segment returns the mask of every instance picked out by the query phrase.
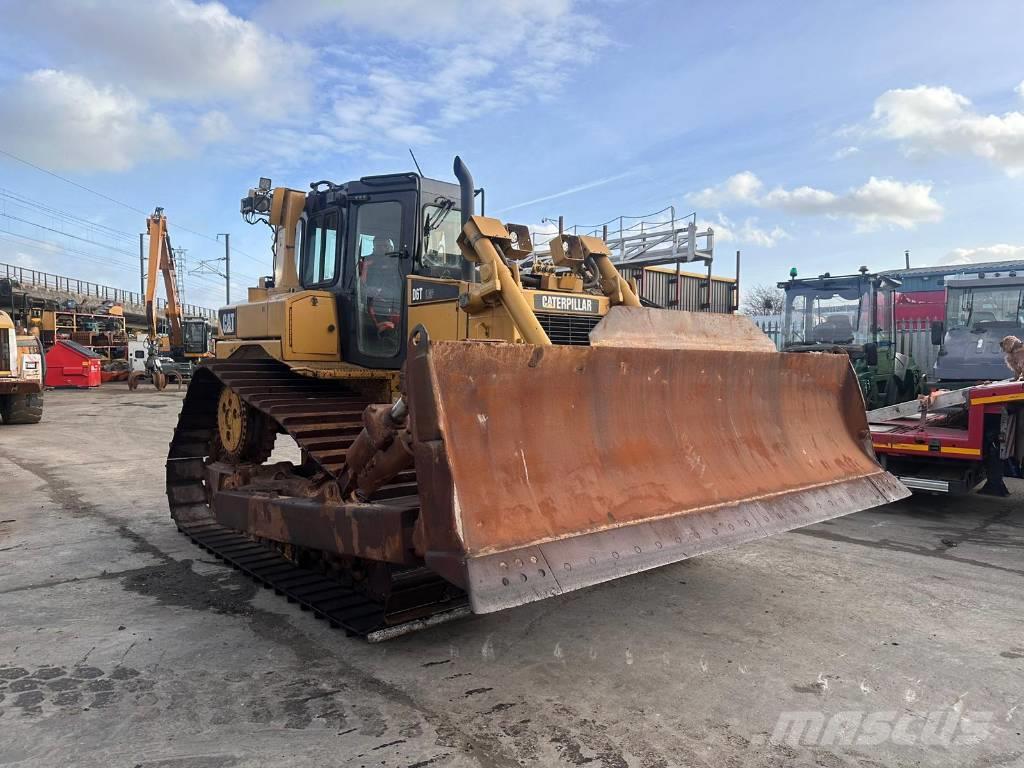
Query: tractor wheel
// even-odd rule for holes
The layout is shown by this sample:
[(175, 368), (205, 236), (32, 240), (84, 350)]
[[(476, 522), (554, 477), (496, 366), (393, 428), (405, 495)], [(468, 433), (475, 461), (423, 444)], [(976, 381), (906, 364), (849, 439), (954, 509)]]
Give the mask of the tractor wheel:
[(18, 424), (32, 424), (37, 423), (42, 419), (43, 405), (43, 395), (41, 392), (22, 395), (9, 395), (0, 399), (0, 414), (4, 423), (9, 425)]

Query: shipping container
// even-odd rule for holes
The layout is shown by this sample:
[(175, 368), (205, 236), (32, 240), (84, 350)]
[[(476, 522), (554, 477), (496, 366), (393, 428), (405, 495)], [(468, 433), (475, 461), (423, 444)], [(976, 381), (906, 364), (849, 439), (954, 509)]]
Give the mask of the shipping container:
[(719, 313), (733, 313), (739, 308), (736, 278), (711, 276), (710, 308), (708, 304), (708, 274), (681, 270), (677, 273), (676, 266), (662, 265), (643, 268), (618, 265), (618, 269), (626, 279), (635, 278), (641, 298), (664, 308), (691, 311), (711, 311)]

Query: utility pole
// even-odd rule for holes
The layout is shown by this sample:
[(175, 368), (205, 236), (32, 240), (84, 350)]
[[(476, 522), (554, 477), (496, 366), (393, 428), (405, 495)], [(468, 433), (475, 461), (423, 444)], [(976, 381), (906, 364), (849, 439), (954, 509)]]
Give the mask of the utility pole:
[(226, 299), (226, 304), (230, 304), (230, 247), (229, 245), (230, 233), (219, 233), (217, 236), (218, 238), (223, 235), (224, 239), (225, 253), (224, 259), (225, 263), (225, 270), (224, 275), (225, 279)]
[(145, 233), (139, 233), (139, 239), (140, 278), (140, 292), (139, 301), (144, 304), (145, 300), (145, 284), (146, 280), (145, 269), (144, 241)]

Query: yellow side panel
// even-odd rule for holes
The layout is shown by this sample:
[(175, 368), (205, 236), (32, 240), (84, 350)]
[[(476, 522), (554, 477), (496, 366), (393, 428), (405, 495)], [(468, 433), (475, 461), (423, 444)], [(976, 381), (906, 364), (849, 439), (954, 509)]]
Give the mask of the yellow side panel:
[(284, 338), (284, 360), (340, 360), (339, 334), (337, 325), (338, 321), (334, 297), (330, 293), (317, 291), (294, 294), (286, 299), (286, 332)]
[(419, 325), (423, 325), (427, 329), (430, 339), (457, 340), (465, 338), (465, 314), (460, 312), (457, 301), (448, 301), (416, 306), (410, 306), (408, 326), (410, 332)]
[(249, 304), (238, 304), (236, 310), (236, 334), (238, 338), (257, 339), (266, 338), (272, 335), (269, 330), (269, 311), (267, 302)]
[(510, 316), (503, 306), (499, 305), (482, 312), (477, 313), (469, 317), (468, 337), (472, 339), (515, 342), (517, 343), (523, 340)]

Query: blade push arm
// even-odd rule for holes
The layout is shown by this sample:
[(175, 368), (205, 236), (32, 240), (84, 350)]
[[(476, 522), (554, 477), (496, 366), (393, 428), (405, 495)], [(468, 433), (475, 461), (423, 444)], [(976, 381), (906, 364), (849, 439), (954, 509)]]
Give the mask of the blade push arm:
[[(517, 329), (527, 343), (542, 346), (550, 346), (552, 342), (540, 324), (522, 289), (505, 260), (502, 251), (513, 247), (510, 231), (497, 219), (481, 216), (472, 216), (467, 221), (458, 239), (459, 248), (468, 262), (480, 264), (480, 283), (470, 284), (468, 293), (460, 299), (466, 311), (473, 311), (474, 306), (483, 306), (496, 297), (509, 313)], [(521, 240), (517, 239), (517, 247)]]

